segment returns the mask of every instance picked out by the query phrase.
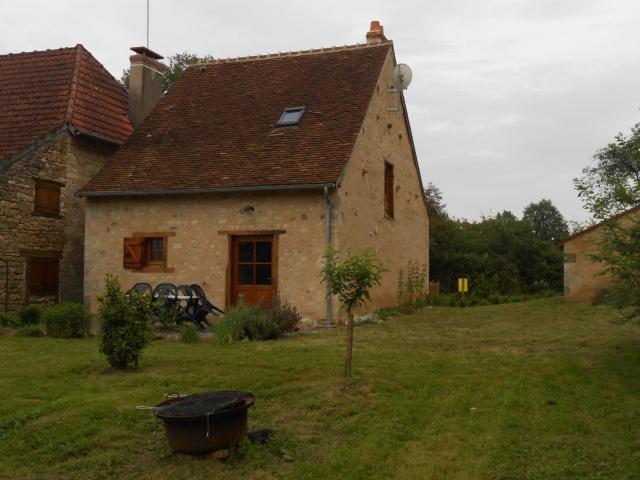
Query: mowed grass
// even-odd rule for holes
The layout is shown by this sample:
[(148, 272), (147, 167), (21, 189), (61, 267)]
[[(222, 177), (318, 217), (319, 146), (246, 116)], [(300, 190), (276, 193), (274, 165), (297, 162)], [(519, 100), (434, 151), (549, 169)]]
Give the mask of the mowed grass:
[[(640, 479), (640, 326), (611, 324), (617, 314), (607, 308), (564, 304), (560, 298), (525, 303), (467, 309), (435, 308), (375, 325), (356, 327), (353, 384), (345, 390), (341, 378), (345, 331), (341, 329), (295, 335), (278, 341), (245, 343), (228, 346), (155, 341), (145, 350), (139, 370), (115, 372), (107, 368), (95, 340), (0, 337), (0, 478), (236, 479), (301, 478), (353, 479)], [(147, 411), (136, 410), (136, 405), (154, 405), (168, 392), (185, 393), (218, 389), (249, 389), (257, 395), (256, 405), (250, 412), (250, 428), (272, 428), (276, 435), (267, 446), (243, 445), (225, 463), (207, 456), (195, 457), (173, 454), (166, 445), (162, 425)]]

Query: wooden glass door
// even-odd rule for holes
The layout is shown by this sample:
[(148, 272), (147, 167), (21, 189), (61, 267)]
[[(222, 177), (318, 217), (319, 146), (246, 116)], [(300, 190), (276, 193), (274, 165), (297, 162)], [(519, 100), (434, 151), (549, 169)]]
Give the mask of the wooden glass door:
[(231, 304), (236, 305), (241, 297), (244, 303), (249, 305), (269, 303), (273, 300), (275, 285), (275, 275), (274, 248), (273, 236), (243, 236), (233, 237), (232, 246)]

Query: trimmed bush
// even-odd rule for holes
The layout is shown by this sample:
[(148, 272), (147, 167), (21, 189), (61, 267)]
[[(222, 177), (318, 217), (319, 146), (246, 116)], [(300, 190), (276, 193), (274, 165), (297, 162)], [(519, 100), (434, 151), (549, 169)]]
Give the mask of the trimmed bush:
[(99, 332), (100, 340), (100, 352), (106, 355), (110, 365), (115, 368), (125, 368), (130, 364), (138, 365), (141, 350), (147, 345), (152, 321), (151, 301), (149, 297), (140, 295), (134, 292), (130, 294), (128, 299), (124, 297), (118, 279), (107, 273), (104, 294), (99, 300), (100, 305), (99, 316), (100, 328)]
[(19, 324), (23, 326), (28, 325), (36, 325), (40, 323), (42, 316), (42, 309), (37, 305), (31, 305), (20, 308), (17, 312), (18, 320), (19, 320)]
[(7, 328), (16, 328), (19, 324), (18, 318), (13, 313), (1, 311), (0, 314), (0, 327)]
[(17, 329), (15, 335), (19, 337), (43, 337), (45, 334), (40, 324), (36, 325), (29, 325), (23, 326)]
[(182, 342), (190, 344), (198, 342), (200, 338), (196, 329), (194, 325), (190, 324), (184, 324), (180, 326), (180, 338)]
[(82, 304), (69, 303), (57, 305), (44, 311), (44, 322), (46, 327), (47, 335), (56, 338), (81, 338), (89, 335), (90, 331), (91, 317), (89, 312)]

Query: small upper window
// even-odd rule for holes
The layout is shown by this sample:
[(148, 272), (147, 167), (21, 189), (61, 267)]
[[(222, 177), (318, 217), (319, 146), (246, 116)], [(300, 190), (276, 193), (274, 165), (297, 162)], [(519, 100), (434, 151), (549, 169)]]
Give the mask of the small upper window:
[(60, 199), (61, 183), (38, 179), (36, 179), (35, 184), (34, 214), (49, 216), (58, 216), (60, 213)]
[(286, 108), (285, 109), (277, 124), (277, 126), (297, 125), (300, 121), (305, 109), (304, 105), (300, 107), (296, 107)]

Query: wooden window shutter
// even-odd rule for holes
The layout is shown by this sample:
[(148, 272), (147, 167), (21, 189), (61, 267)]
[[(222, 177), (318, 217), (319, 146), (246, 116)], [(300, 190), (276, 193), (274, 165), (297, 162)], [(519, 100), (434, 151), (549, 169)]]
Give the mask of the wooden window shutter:
[(393, 165), (389, 163), (385, 162), (384, 179), (384, 210), (386, 215), (393, 218), (394, 214), (394, 178)]
[(28, 261), (28, 289), (30, 294), (35, 295), (56, 295), (58, 291), (59, 265), (59, 259), (47, 257), (31, 257)]
[(35, 185), (34, 213), (37, 213), (47, 215), (60, 215), (60, 195), (61, 185), (55, 182), (37, 179)]
[(144, 251), (144, 237), (130, 237), (128, 238), (124, 238), (124, 249), (123, 262), (124, 268), (138, 269), (143, 267)]

